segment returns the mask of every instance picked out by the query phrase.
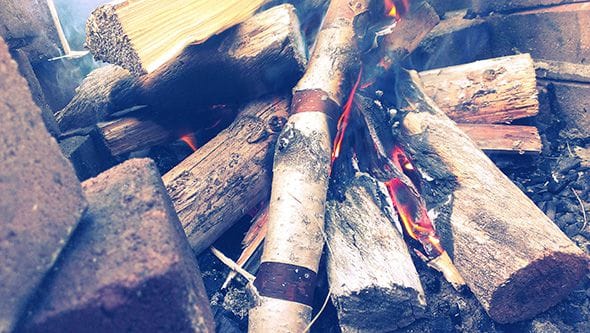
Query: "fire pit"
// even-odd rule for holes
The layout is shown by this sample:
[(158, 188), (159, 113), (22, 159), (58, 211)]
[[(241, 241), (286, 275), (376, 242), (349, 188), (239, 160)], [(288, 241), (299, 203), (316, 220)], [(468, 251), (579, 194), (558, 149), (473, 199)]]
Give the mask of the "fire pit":
[[(96, 7), (86, 22), (86, 46), (95, 59), (106, 62), (88, 74), (73, 91), (75, 78), (89, 62), (83, 52), (72, 53), (53, 2), (25, 1), (25, 5), (0, 0), (4, 25), (0, 26), (0, 129), (2, 170), (0, 174), (0, 299), (0, 332), (213, 332), (391, 332), (590, 332), (590, 227), (588, 220), (590, 193), (590, 64), (590, 2), (571, 0), (486, 1), (391, 0), (193, 1), (116, 1)], [(66, 74), (68, 79), (53, 87), (52, 79)]]

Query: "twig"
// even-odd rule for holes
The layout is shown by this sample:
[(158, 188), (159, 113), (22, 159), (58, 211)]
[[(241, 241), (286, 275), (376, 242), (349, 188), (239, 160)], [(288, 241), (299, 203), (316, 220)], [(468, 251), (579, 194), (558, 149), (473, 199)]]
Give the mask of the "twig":
[(582, 213), (584, 223), (580, 230), (585, 230), (585, 229), (587, 225), (587, 217), (583, 203), (583, 202), (577, 193), (574, 189), (570, 187), (570, 189), (573, 193), (580, 205)]
[(214, 247), (210, 247), (212, 254), (216, 256), (220, 261), (234, 271), (235, 271), (241, 275), (245, 278), (251, 283), (255, 280), (255, 276), (245, 270), (232, 260), (226, 256), (220, 251)]

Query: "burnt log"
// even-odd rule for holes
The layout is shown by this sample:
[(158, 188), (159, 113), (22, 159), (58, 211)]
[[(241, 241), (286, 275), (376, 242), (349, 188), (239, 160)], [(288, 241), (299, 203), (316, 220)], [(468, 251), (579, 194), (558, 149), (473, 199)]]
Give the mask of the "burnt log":
[(55, 140), (46, 130), (39, 109), (34, 103), (26, 82), (18, 73), (17, 64), (13, 61), (3, 40), (0, 37), (0, 113), (0, 180), (0, 288), (0, 332), (12, 332), (15, 324), (33, 294), (48, 270), (52, 267), (57, 257), (69, 238), (86, 208), (86, 204), (79, 182), (71, 165), (62, 154)]
[(400, 110), (402, 114), (399, 142), (412, 156), (419, 169), (429, 174), (431, 188), (425, 190), (427, 203), (442, 213), (434, 220), (444, 245), (467, 284), (493, 320), (502, 323), (509, 323), (530, 318), (556, 304), (575, 288), (588, 269), (588, 257), (515, 185), (477, 147), (425, 94), (416, 72), (400, 72), (396, 84)]
[(563, 4), (580, 2), (584, 2), (586, 0), (496, 0), (492, 1), (486, 0), (471, 0), (470, 12), (479, 15), (486, 15), (492, 13), (508, 13), (520, 11), (524, 11), (528, 9), (532, 9)]
[(263, 200), (268, 198), (270, 187), (272, 164), (272, 152), (276, 142), (278, 132), (282, 129), (288, 112), (288, 98), (281, 97), (252, 102), (241, 111), (234, 122), (226, 129), (163, 176), (163, 179), (193, 250), (198, 254), (209, 246), (247, 212)]

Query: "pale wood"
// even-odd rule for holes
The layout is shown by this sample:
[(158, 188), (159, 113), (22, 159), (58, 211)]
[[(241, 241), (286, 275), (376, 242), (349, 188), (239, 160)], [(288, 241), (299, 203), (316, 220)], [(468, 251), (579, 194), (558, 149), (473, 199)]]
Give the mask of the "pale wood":
[(303, 72), (306, 62), (306, 52), (299, 25), (299, 21), (292, 5), (286, 4), (269, 9), (250, 18), (221, 37), (199, 45), (193, 45), (185, 49), (175, 62), (168, 64), (151, 74), (136, 78), (123, 68), (113, 65), (93, 71), (78, 89), (76, 97), (58, 114), (61, 130), (94, 125), (98, 121), (103, 121), (107, 115), (126, 109), (141, 105), (149, 106), (144, 111), (143, 119), (149, 118), (147, 114), (154, 113), (170, 115), (210, 113), (209, 109), (201, 107), (217, 104), (240, 103), (271, 93), (286, 92), (293, 87)]
[(527, 54), (516, 55), (479, 61), (468, 64), (425, 71), (419, 74), (424, 86), (425, 91), (448, 116), (457, 122), (466, 123), (508, 123), (516, 119), (538, 115), (539, 105), (537, 95), (535, 70), (532, 58)]
[(149, 119), (144, 119), (132, 117), (119, 118), (119, 119), (107, 122), (102, 122), (97, 124), (98, 130), (102, 138), (105, 145), (112, 156), (119, 156), (129, 152), (140, 150), (177, 139), (172, 131), (158, 123)]
[(433, 179), (425, 184), (436, 184), (436, 188), (425, 189), (422, 193), (428, 193), (427, 202), (431, 207), (436, 206), (441, 213), (434, 221), (442, 236), (443, 244), (470, 288), (488, 313), (496, 322), (509, 323), (530, 318), (557, 303), (573, 290), (588, 270), (588, 257), (515, 185), (492, 162), (423, 92), (417, 74), (404, 72), (398, 75), (397, 86), (400, 111), (404, 114), (401, 124), (402, 134), (399, 138), (405, 150), (410, 153), (418, 167)]
[(264, 100), (252, 102), (242, 110), (234, 122), (226, 129), (163, 176), (164, 181), (193, 250), (198, 254), (209, 246), (248, 211), (261, 201), (268, 198), (271, 179), (272, 152), (277, 138), (276, 132), (280, 131), (288, 112), (288, 98), (270, 98)]
[(407, 247), (400, 230), (396, 214), (385, 188), (368, 174), (358, 173), (352, 177), (335, 172), (337, 186), (332, 186), (329, 193), (336, 192), (326, 204), (327, 269), (332, 301), (337, 310), (340, 326), (343, 332), (389, 332), (410, 324), (424, 314), (426, 302), (422, 286)]
[(188, 44), (198, 44), (252, 16), (266, 0), (226, 0), (222, 1), (208, 0), (169, 0), (164, 2), (157, 0), (117, 0), (97, 8), (89, 17), (86, 28), (87, 34), (86, 44), (97, 59), (123, 66), (138, 75), (152, 72), (179, 54)]
[[(288, 264), (315, 274), (318, 270), (323, 246), (323, 234), (326, 197), (331, 165), (332, 141), (335, 134), (334, 130), (338, 120), (338, 109), (344, 105), (347, 95), (354, 83), (354, 77), (360, 69), (359, 33), (369, 27), (370, 21), (368, 17), (370, 0), (355, 1), (353, 5), (346, 0), (332, 0), (320, 29), (306, 72), (294, 89), (291, 113), (287, 124), (281, 133), (275, 152), (272, 187), (269, 208), (269, 226), (260, 265)], [(289, 300), (290, 295), (284, 294), (283, 299), (261, 295), (257, 290), (256, 305), (249, 311), (249, 332), (302, 332), (306, 330), (311, 318), (312, 309), (309, 305)], [(263, 285), (267, 282), (256, 279), (254, 286)], [(289, 314), (281, 313), (287, 306), (291, 309)], [(306, 288), (305, 295), (311, 293)]]
[(542, 149), (542, 142), (537, 128), (533, 126), (501, 125), (491, 124), (457, 124), (458, 128), (467, 134), (480, 150), (490, 153), (540, 153)]

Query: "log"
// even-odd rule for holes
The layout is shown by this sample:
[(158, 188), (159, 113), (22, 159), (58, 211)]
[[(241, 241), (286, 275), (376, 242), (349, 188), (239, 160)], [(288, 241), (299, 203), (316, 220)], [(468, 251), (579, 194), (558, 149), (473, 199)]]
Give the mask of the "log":
[(163, 176), (164, 181), (194, 252), (199, 253), (209, 246), (247, 212), (263, 200), (268, 198), (272, 160), (272, 152), (279, 132), (286, 120), (288, 109), (288, 99), (281, 97), (252, 102), (241, 111), (235, 121), (226, 129)]
[(533, 58), (578, 63), (583, 63), (590, 58), (590, 29), (586, 29), (590, 24), (590, 3), (574, 3), (529, 10), (507, 15), (493, 15), (486, 19), (490, 27), (493, 56), (502, 56), (517, 53), (530, 53)]
[(221, 3), (209, 0), (199, 0), (193, 1), (175, 0), (163, 2), (156, 0), (141, 0), (133, 1), (125, 0), (102, 5), (91, 13), (86, 26), (86, 46), (94, 55), (96, 59), (122, 66), (136, 75), (151, 73), (175, 57), (189, 44), (200, 44), (215, 35), (249, 18), (266, 1), (262, 0), (226, 0)]
[(370, 24), (369, 1), (361, 0), (351, 3), (347, 0), (332, 0), (317, 37), (307, 70), (294, 89), (289, 121), (282, 131), (276, 148), (273, 169), (273, 179), (269, 209), (269, 224), (260, 267), (253, 284), (256, 304), (249, 312), (249, 332), (302, 332), (307, 330), (311, 317), (316, 278), (323, 246), (323, 235), (325, 204), (331, 164), (332, 144), (340, 111), (354, 82), (354, 75), (360, 71), (360, 51), (358, 43)]
[(566, 296), (579, 282), (588, 270), (589, 258), (563, 234), (556, 225), (490, 161), (465, 134), (425, 95), (415, 72), (400, 72), (397, 81), (398, 106), (402, 114), (400, 143), (413, 157), (415, 164), (433, 179), (425, 184), (433, 187), (424, 190), (429, 207), (438, 207), (441, 213), (434, 221), (441, 234), (443, 243), (453, 259), (456, 266), (470, 288), (492, 319), (501, 323), (509, 323), (530, 318), (554, 305)]
[(59, 120), (63, 128), (71, 129), (75, 124), (79, 116), (83, 118), (78, 122), (86, 124), (105, 120), (106, 115), (140, 105), (147, 105), (146, 114), (153, 113), (168, 115), (183, 115), (210, 111), (202, 107), (218, 104), (242, 103), (270, 93), (286, 92), (293, 87), (302, 73), (306, 63), (306, 51), (293, 5), (281, 5), (267, 10), (252, 17), (233, 29), (203, 44), (189, 46), (174, 62), (159, 69), (155, 72), (135, 79), (120, 67), (95, 71), (79, 89), (77, 97), (60, 113)]
[(419, 74), (424, 86), (425, 92), (452, 120), (462, 123), (509, 123), (516, 119), (538, 115), (539, 105), (537, 95), (535, 70), (532, 58), (527, 54), (518, 55), (478, 61), (473, 63), (422, 72)]
[(542, 142), (537, 128), (533, 126), (503, 125), (488, 124), (457, 124), (457, 127), (466, 134), (477, 146), (480, 149), (487, 153), (509, 153), (509, 152), (522, 154), (525, 153), (540, 153), (542, 149)]
[(124, 117), (112, 121), (97, 123), (98, 130), (102, 138), (110, 153), (114, 156), (118, 156), (123, 155), (129, 152), (136, 151), (172, 141), (178, 138), (171, 129), (153, 120), (133, 117)]
[(337, 311), (340, 325), (343, 332), (386, 332), (395, 330), (408, 325), (424, 315), (426, 302), (422, 286), (407, 247), (403, 239), (395, 212), (384, 186), (366, 173), (347, 175), (340, 172), (334, 172), (335, 183), (331, 184), (328, 201), (326, 205), (327, 269), (332, 301)]

